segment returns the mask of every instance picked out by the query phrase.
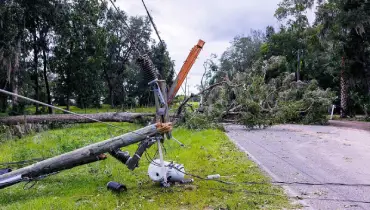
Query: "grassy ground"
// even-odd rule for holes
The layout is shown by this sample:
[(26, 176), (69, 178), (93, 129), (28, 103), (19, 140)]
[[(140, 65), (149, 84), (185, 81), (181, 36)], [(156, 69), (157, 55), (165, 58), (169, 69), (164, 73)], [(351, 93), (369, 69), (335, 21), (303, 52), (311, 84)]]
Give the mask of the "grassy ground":
[[(23, 183), (1, 190), (0, 197), (0, 209), (218, 209), (222, 208), (233, 209), (278, 209), (291, 207), (281, 189), (268, 184), (260, 185), (227, 185), (212, 181), (203, 181), (198, 179), (191, 185), (172, 186), (166, 190), (151, 182), (147, 175), (148, 161), (143, 157), (140, 167), (132, 172), (110, 156), (107, 160), (75, 168), (44, 179), (28, 190), (23, 189)], [(216, 130), (192, 131), (180, 128), (174, 130), (174, 136), (185, 144), (186, 148), (182, 148), (172, 140), (165, 142), (167, 160), (173, 160), (179, 163), (183, 163), (187, 172), (205, 176), (211, 174), (222, 174), (224, 180), (233, 182), (266, 181), (268, 180), (253, 163), (228, 140), (223, 132)], [(112, 135), (117, 135), (138, 128), (138, 125), (123, 123), (115, 123), (125, 129), (123, 131), (117, 132), (101, 124), (93, 124), (77, 125), (70, 128), (51, 130), (26, 137), (22, 139), (0, 142), (0, 162), (17, 161), (39, 157), (47, 157), (56, 155), (108, 138)], [(105, 187), (107, 182), (112, 180), (124, 183), (129, 191), (118, 195), (108, 191)], [(152, 156), (155, 152), (156, 147), (154, 146), (148, 151)], [(128, 147), (131, 154), (136, 149), (136, 145)]]

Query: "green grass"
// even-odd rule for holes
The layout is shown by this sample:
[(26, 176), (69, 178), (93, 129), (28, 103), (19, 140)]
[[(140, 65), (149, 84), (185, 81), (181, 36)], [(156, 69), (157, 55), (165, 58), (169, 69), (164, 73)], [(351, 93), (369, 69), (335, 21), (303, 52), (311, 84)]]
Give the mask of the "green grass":
[[(189, 189), (184, 185), (176, 185), (165, 189), (150, 181), (147, 175), (148, 162), (144, 157), (141, 161), (139, 168), (132, 172), (111, 156), (106, 160), (68, 170), (40, 181), (32, 188), (28, 190), (23, 189), (23, 183), (1, 190), (0, 197), (0, 209), (202, 209), (206, 208), (251, 209), (273, 209), (292, 208), (281, 189), (268, 184), (256, 185), (227, 185), (212, 181), (205, 181), (196, 179), (192, 185), (197, 189)], [(176, 142), (167, 140), (165, 144), (166, 150), (165, 159), (175, 161), (184, 165), (187, 172), (204, 176), (211, 174), (221, 174), (225, 181), (236, 182), (240, 183), (253, 181), (260, 182), (268, 181), (256, 165), (252, 162), (229, 141), (223, 132), (216, 130), (190, 131), (179, 127), (172, 134), (187, 146), (183, 149)], [(0, 162), (17, 161), (39, 157), (47, 157), (57, 155), (108, 138), (112, 135), (118, 135), (139, 128), (139, 125), (124, 123), (114, 123), (125, 129), (119, 132), (112, 130), (101, 124), (90, 124), (78, 125), (69, 128), (52, 130), (28, 136), (17, 140), (3, 141), (0, 145)], [(127, 185), (128, 191), (118, 195), (106, 190), (106, 183), (113, 180)], [(137, 146), (133, 145), (128, 148), (131, 155)], [(150, 154), (155, 154), (156, 146), (149, 149)]]

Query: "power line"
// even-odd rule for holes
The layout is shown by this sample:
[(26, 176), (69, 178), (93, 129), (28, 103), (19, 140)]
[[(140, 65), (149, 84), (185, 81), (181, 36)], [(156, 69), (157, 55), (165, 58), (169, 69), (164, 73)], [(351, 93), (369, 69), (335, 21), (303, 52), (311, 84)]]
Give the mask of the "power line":
[(140, 53), (138, 46), (137, 48), (135, 41), (131, 38), (130, 33), (131, 30), (129, 25), (128, 24), (121, 15), (122, 15), (120, 11), (116, 6), (113, 1), (114, 0), (110, 0), (110, 1), (112, 5), (120, 16), (121, 17), (120, 19), (122, 23), (126, 26), (126, 35), (134, 49), (135, 50), (136, 50), (139, 55), (141, 55), (141, 51)]
[(160, 36), (156, 26), (152, 17), (150, 13), (147, 8), (145, 3), (144, 0), (142, 0), (143, 5), (146, 11), (150, 21), (156, 33), (158, 38), (164, 48), (164, 44)]
[[(260, 182), (230, 182), (222, 180), (216, 179), (209, 179), (200, 175), (199, 175), (192, 173), (182, 171), (178, 168), (171, 164), (170, 164), (166, 167), (172, 168), (179, 172), (192, 177), (207, 181), (212, 181), (219, 182), (224, 184), (233, 185), (240, 185), (238, 186), (245, 185), (267, 185), (271, 184), (286, 185), (296, 185), (317, 186), (339, 186), (360, 187), (370, 187), (370, 184), (360, 184), (340, 183), (331, 182), (321, 183), (301, 182), (290, 182), (280, 181)], [(157, 151), (152, 158), (147, 152), (146, 152), (147, 161), (151, 164), (155, 165), (159, 167), (159, 163), (158, 165), (154, 160), (154, 159), (157, 154)]]
[[(124, 130), (124, 128), (105, 122), (87, 116), (82, 114), (80, 114), (63, 109), (55, 106), (38, 101), (27, 97), (10, 92), (2, 89), (0, 89), (0, 93), (2, 93), (13, 96), (16, 96), (22, 99), (35, 103), (45, 106), (62, 111), (73, 115), (77, 116), (94, 121), (94, 122), (98, 122), (117, 129), (120, 131)], [(130, 131), (130, 132), (143, 137), (147, 137), (145, 135), (138, 133), (134, 131)]]
[(92, 118), (81, 114), (77, 114), (77, 113), (66, 110), (55, 106), (38, 101), (21, 95), (16, 94), (12, 92), (7, 91), (2, 89), (0, 89), (0, 93), (3, 93), (8, 95), (15, 96), (28, 101), (41, 105), (51, 108), (59, 110), (70, 114), (84, 118), (97, 122), (105, 124), (109, 126), (114, 127), (121, 129), (122, 129), (121, 127), (113, 125), (113, 124), (108, 123)]
[[(143, 5), (146, 11), (150, 21), (153, 27), (160, 42), (163, 48), (165, 47), (165, 45), (159, 34), (158, 30), (155, 24), (154, 20), (147, 7), (144, 1), (145, 0), (142, 0)], [(178, 75), (174, 68), (174, 63), (173, 65), (172, 61), (170, 62), (171, 68), (171, 69), (174, 73), (177, 78)], [(184, 88), (182, 85), (181, 87), (185, 94), (185, 92)]]

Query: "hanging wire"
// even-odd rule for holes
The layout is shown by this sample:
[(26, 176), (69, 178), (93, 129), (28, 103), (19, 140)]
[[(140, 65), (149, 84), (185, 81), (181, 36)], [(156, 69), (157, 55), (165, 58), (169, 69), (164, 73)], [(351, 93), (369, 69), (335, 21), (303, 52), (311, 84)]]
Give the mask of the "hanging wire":
[[(172, 164), (170, 164), (165, 167), (169, 167), (174, 169), (179, 172), (192, 177), (197, 178), (201, 180), (208, 181), (219, 182), (223, 184), (234, 185), (240, 185), (238, 186), (245, 185), (267, 185), (271, 184), (284, 185), (295, 185), (316, 186), (342, 186), (363, 187), (370, 187), (370, 184), (357, 184), (337, 183), (331, 182), (321, 183), (301, 182), (294, 182), (276, 181), (256, 182), (255, 181), (251, 182), (230, 182), (222, 180), (216, 179), (209, 179), (200, 175), (199, 175), (192, 173), (182, 171), (178, 168)], [(154, 155), (152, 158), (146, 151), (146, 158), (149, 163), (154, 165), (158, 167), (160, 167), (160, 165), (154, 161), (155, 155), (156, 157), (158, 150)]]
[(130, 34), (131, 30), (129, 25), (128, 24), (125, 20), (121, 13), (121, 12), (116, 6), (113, 1), (114, 0), (110, 0), (110, 1), (112, 5), (120, 16), (121, 17), (120, 19), (122, 23), (126, 26), (126, 32), (124, 32), (127, 37), (128, 40), (130, 41), (131, 45), (138, 54), (141, 55), (141, 53), (138, 47), (137, 46), (136, 42), (133, 40)]
[(26, 182), (24, 186), (23, 187), (24, 190), (28, 190), (34, 187), (38, 182), (39, 181), (48, 177), (52, 175), (58, 174), (60, 172), (53, 172), (53, 173), (42, 175), (35, 178), (24, 178), (21, 180)]
[[(153, 18), (148, 9), (144, 1), (145, 0), (142, 0), (143, 5), (146, 11), (150, 21), (153, 27), (160, 42), (163, 48), (165, 45), (159, 34), (159, 32), (157, 28)], [(172, 61), (170, 63), (171, 69), (174, 73), (176, 78), (178, 75), (176, 71), (175, 71), (173, 62)], [(184, 88), (182, 85), (181, 87), (185, 94), (185, 92)]]
[(11, 92), (1, 89), (0, 88), (0, 93), (3, 93), (9, 95), (18, 97), (31, 102), (48, 107), (62, 111), (70, 114), (84, 118), (97, 122), (102, 123), (109, 126), (117, 128), (122, 129), (121, 127), (108, 123), (102, 121), (86, 116), (82, 114), (78, 114), (74, 112), (69, 111), (55, 106), (38, 101), (21, 95)]
[[(62, 111), (70, 114), (84, 118), (97, 122), (104, 124), (113, 128), (119, 129), (116, 131), (121, 131), (126, 129), (119, 126), (114, 125), (110, 123), (104, 122), (100, 120), (95, 119), (82, 114), (80, 114), (63, 109), (55, 106), (38, 101), (27, 97), (10, 92), (2, 89), (0, 89), (0, 93), (2, 93), (13, 96), (16, 96), (22, 99), (35, 103), (45, 106)], [(134, 131), (130, 131), (130, 132), (146, 138), (146, 135), (138, 133)]]
[(147, 8), (146, 4), (145, 4), (144, 0), (142, 0), (143, 5), (146, 11), (150, 21), (155, 31), (158, 38), (162, 45), (163, 47), (164, 45), (164, 43), (161, 38), (158, 31), (153, 19), (148, 9)]
[(44, 158), (35, 158), (33, 159), (25, 160), (21, 161), (11, 162), (2, 162), (1, 161), (0, 166), (4, 167), (2, 166), (6, 166), (6, 167), (14, 165), (15, 166), (22, 166), (27, 164), (36, 162), (41, 161), (46, 159)]

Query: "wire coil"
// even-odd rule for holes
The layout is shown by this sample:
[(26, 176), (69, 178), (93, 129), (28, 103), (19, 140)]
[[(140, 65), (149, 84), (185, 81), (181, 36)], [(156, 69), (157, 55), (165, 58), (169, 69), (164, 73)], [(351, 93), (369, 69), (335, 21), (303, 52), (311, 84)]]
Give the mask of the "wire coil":
[(145, 79), (149, 80), (147, 81), (152, 81), (158, 79), (160, 79), (160, 75), (157, 69), (154, 65), (152, 61), (151, 60), (148, 55), (144, 54), (145, 55), (141, 55), (137, 60), (138, 65), (140, 66), (144, 74)]

